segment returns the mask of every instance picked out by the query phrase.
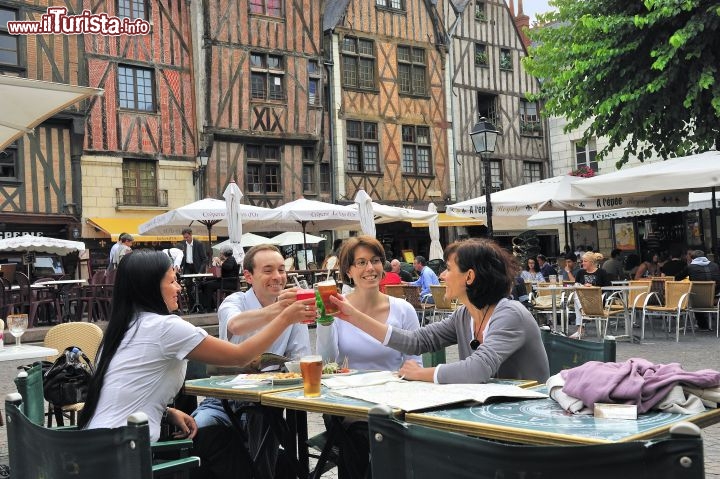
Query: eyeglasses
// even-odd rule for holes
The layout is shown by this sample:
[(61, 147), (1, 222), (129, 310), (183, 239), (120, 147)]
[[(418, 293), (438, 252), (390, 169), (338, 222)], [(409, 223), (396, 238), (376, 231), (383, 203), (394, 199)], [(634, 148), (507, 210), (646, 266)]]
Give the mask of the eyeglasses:
[(364, 258), (360, 258), (354, 261), (353, 265), (361, 269), (363, 269), (367, 267), (368, 263), (370, 263), (374, 266), (376, 266), (382, 264), (383, 260), (379, 257), (375, 257), (368, 260)]

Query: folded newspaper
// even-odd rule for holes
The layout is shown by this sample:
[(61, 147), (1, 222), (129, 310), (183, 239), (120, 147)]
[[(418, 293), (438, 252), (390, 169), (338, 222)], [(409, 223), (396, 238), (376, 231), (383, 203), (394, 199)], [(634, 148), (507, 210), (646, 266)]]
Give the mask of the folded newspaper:
[[(361, 374), (332, 379), (332, 381), (353, 379), (353, 384), (338, 388), (328, 384), (331, 380), (324, 380), (323, 383), (334, 390), (337, 394), (378, 404), (383, 404), (406, 411), (416, 411), (451, 404), (467, 402), (485, 403), (492, 398), (517, 398), (521, 399), (548, 398), (546, 394), (512, 385), (500, 384), (437, 384), (425, 382), (402, 380), (388, 371), (386, 375), (375, 373)], [(365, 379), (361, 376), (371, 376)], [(384, 377), (386, 381), (380, 382)]]

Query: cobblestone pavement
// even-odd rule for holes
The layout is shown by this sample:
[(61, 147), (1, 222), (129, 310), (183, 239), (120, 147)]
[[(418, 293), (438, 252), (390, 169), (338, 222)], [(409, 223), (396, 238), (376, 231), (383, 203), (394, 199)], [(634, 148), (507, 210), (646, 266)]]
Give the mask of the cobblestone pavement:
[[(677, 343), (662, 336), (648, 338), (643, 344), (633, 344), (619, 341), (617, 349), (617, 361), (623, 361), (633, 357), (641, 357), (656, 363), (679, 362), (688, 371), (706, 368), (720, 370), (720, 342), (712, 332), (696, 333), (695, 339), (691, 336), (681, 337), (681, 341)], [(705, 461), (706, 477), (710, 479), (720, 479), (720, 423), (703, 429), (703, 437), (705, 448)], [(15, 362), (3, 362), (0, 371), (0, 397), (4, 399), (5, 394), (15, 391), (13, 380), (16, 374), (16, 367), (28, 361), (17, 361)], [(322, 432), (324, 428), (321, 415), (309, 413), (308, 416), (310, 436)], [(7, 464), (7, 440), (5, 428), (0, 426), (0, 465)], [(448, 362), (457, 360), (457, 347), (447, 349)], [(337, 479), (337, 470), (333, 469), (322, 477)], [(314, 330), (311, 330), (311, 344), (314, 344)], [(591, 328), (588, 335), (591, 340), (594, 332)], [(0, 470), (0, 478), (4, 476)]]

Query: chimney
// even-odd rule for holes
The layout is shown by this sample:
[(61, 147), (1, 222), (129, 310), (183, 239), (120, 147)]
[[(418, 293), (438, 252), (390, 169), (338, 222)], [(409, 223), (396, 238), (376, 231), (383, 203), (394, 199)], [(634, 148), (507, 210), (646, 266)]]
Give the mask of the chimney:
[[(518, 12), (516, 16), (513, 14), (515, 24), (517, 28), (520, 33), (522, 41), (526, 48), (529, 47), (531, 42), (526, 33), (526, 30), (529, 29), (529, 16), (525, 15), (523, 11), (523, 0), (518, 0)], [(512, 15), (512, 8), (511, 13)]]

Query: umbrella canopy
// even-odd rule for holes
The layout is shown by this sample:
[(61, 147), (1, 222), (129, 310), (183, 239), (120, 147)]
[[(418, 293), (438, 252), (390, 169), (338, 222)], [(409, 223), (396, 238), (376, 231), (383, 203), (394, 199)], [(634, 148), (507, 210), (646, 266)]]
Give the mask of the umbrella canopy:
[(371, 197), (361, 188), (356, 195), (355, 200), (354, 199), (359, 214), (360, 224), (363, 234), (375, 237), (376, 235), (376, 229), (375, 225), (372, 201)]
[(720, 151), (709, 151), (704, 153), (649, 163), (597, 176), (572, 185), (572, 191), (589, 197), (626, 196), (646, 195), (682, 191), (692, 191), (696, 192), (707, 191), (715, 187), (720, 187)]
[(297, 232), (285, 232), (275, 236), (269, 240), (271, 243), (280, 246), (285, 246), (315, 244), (325, 240), (325, 238), (305, 233)]
[[(273, 239), (252, 233), (244, 233), (241, 237), (240, 243), (244, 249), (261, 244), (276, 244)], [(212, 244), (213, 256), (218, 256), (221, 251), (226, 248), (233, 248), (234, 243), (229, 239), (213, 245)]]
[(83, 242), (74, 241), (31, 235), (17, 236), (19, 237), (8, 238), (0, 240), (0, 251), (10, 251), (43, 252), (63, 256), (76, 251), (82, 251), (86, 249)]
[(18, 138), (27, 133), (31, 133), (34, 128), (48, 118), (72, 105), (93, 95), (103, 94), (103, 90), (99, 89), (33, 80), (24, 78), (0, 75), (0, 129), (0, 152)]
[[(529, 216), (544, 211), (583, 210), (587, 211), (625, 207), (668, 206), (667, 199), (660, 195), (647, 195), (630, 198), (623, 198), (618, 196), (606, 195), (601, 199), (578, 193), (577, 185), (590, 181), (595, 178), (590, 179), (567, 175), (562, 175), (499, 191), (491, 194), (493, 213), (503, 216)], [(486, 202), (483, 196), (447, 206), (447, 212), (454, 215), (485, 218), (486, 214)], [(678, 198), (679, 203), (687, 204), (687, 196)]]
[(232, 180), (226, 188), (223, 194), (226, 205), (226, 219), (228, 226), (228, 232), (229, 240), (232, 246), (233, 255), (238, 264), (242, 264), (244, 253), (241, 242), (242, 234), (242, 221), (240, 211), (240, 201), (243, 195), (236, 183)]
[(428, 212), (435, 214), (435, 218), (429, 221), (429, 232), (431, 241), (428, 260), (439, 259), (443, 259), (443, 251), (439, 240), (440, 238), (439, 223), (437, 215), (437, 209), (435, 204), (431, 202), (428, 206)]
[[(201, 234), (214, 228), (217, 235), (228, 236), (227, 209), (226, 202), (218, 199), (206, 198), (161, 214), (142, 224), (138, 228), (140, 234), (153, 234), (157, 231), (167, 233), (169, 227), (180, 229), (190, 227), (194, 234)], [(265, 226), (280, 214), (271, 209), (248, 205), (240, 204), (239, 209), (241, 221), (245, 229), (249, 231), (256, 231), (267, 230)]]

